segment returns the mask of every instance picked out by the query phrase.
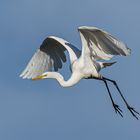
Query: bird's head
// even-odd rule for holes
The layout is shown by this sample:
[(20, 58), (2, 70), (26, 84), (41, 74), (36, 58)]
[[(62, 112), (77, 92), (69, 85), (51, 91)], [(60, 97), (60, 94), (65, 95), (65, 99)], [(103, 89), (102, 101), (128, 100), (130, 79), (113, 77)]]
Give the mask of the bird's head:
[(40, 75), (36, 75), (38, 76), (32, 78), (32, 80), (37, 80), (47, 78), (49, 77), (47, 77), (48, 75), (46, 72)]

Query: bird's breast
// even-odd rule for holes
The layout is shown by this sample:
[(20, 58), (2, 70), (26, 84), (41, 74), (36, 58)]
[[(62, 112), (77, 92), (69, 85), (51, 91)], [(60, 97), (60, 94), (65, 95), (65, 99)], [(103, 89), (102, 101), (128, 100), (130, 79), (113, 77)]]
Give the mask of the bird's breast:
[(96, 61), (95, 63), (90, 59), (87, 61), (82, 61), (82, 59), (77, 59), (79, 60), (74, 61), (72, 65), (71, 66), (72, 73), (74, 73), (75, 72), (80, 74), (80, 76), (81, 74), (83, 78), (92, 77), (90, 76), (94, 77), (98, 77), (99, 75), (98, 70), (96, 65)]

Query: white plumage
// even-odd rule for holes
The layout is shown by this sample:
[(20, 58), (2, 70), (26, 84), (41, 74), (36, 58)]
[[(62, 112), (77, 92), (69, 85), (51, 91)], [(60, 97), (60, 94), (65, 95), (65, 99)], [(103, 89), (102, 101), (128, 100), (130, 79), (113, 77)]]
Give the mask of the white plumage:
[[(53, 78), (55, 79), (64, 87), (72, 86), (73, 85), (83, 78), (103, 80), (105, 84), (112, 102), (114, 108), (116, 112), (118, 112), (122, 117), (122, 112), (119, 107), (119, 106), (115, 104), (112, 98), (107, 82), (108, 81), (112, 82), (115, 86), (119, 92), (127, 107), (134, 117), (137, 118), (137, 116), (133, 113), (135, 113), (139, 114), (131, 107), (128, 104), (124, 98), (122, 94), (115, 81), (104, 77), (99, 73), (101, 69), (111, 65), (115, 63), (116, 62), (103, 62), (99, 60), (108, 60), (112, 58), (113, 56), (117, 55), (121, 55), (125, 56), (130, 54), (130, 49), (121, 41), (112, 36), (111, 34), (101, 29), (94, 27), (83, 26), (78, 28), (80, 35), (82, 46), (82, 51), (81, 51), (75, 47), (75, 46), (63, 39), (58, 37), (52, 36), (47, 37), (43, 42), (40, 47), (35, 53), (29, 62), (25, 69), (21, 74), (20, 77), (30, 79), (37, 80), (35, 79), (49, 78)], [(70, 64), (72, 75), (66, 82), (63, 77), (60, 73), (56, 72), (63, 67), (63, 63), (65, 63), (67, 59), (65, 54), (66, 50), (68, 52), (70, 60)]]
[[(63, 63), (66, 62), (66, 58), (65, 51), (68, 51), (70, 59), (71, 66), (73, 69), (73, 63), (80, 63), (78, 70), (81, 66), (81, 71), (91, 71), (91, 73), (88, 74), (98, 77), (97, 76), (96, 72), (98, 73), (100, 69), (98, 68), (103, 66), (98, 62), (95, 60), (105, 59), (103, 60), (108, 60), (114, 56), (115, 55), (129, 55), (130, 53), (130, 49), (122, 42), (117, 39), (116, 40), (113, 36), (106, 32), (102, 30), (95, 27), (91, 27), (83, 26), (78, 28), (78, 30), (80, 34), (82, 45), (82, 52), (71, 44), (65, 40), (61, 38), (53, 36), (49, 36), (49, 37), (45, 39), (40, 47), (36, 52), (30, 61), (25, 69), (20, 76), (24, 78), (29, 78), (27, 79), (33, 78), (45, 72), (46, 71), (57, 71), (62, 68)], [(86, 66), (86, 70), (82, 69)], [(72, 69), (72, 73), (76, 70)], [(93, 71), (90, 69), (95, 69)], [(84, 77), (84, 72), (83, 75)], [(93, 74), (95, 73), (96, 75)]]

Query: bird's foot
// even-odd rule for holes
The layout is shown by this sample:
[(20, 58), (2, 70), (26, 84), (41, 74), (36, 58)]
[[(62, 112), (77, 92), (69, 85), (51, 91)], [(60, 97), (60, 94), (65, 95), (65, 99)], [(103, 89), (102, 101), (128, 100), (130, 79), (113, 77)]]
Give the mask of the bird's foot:
[(113, 107), (114, 107), (116, 113), (119, 113), (120, 116), (123, 117), (122, 112), (123, 112), (118, 105), (113, 103)]
[(136, 114), (140, 115), (139, 112), (137, 112), (134, 108), (129, 106), (128, 104), (127, 107), (128, 109), (134, 117), (138, 120), (138, 116), (137, 118)]

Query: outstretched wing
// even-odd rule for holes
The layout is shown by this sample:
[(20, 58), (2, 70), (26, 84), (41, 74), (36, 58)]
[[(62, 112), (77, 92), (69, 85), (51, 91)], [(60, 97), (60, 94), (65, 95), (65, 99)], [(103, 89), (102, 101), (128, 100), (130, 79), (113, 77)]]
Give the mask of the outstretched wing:
[(69, 54), (70, 58), (70, 62), (73, 63), (74, 59), (75, 61), (79, 55), (80, 51), (75, 47), (71, 44), (65, 40), (64, 39), (53, 36), (49, 36), (51, 37), (46, 38), (41, 45), (39, 49), (37, 49), (37, 50), (22, 73), (21, 73), (20, 77), (26, 78), (29, 79), (41, 74), (46, 71), (58, 71), (58, 69), (61, 69), (64, 62), (66, 62), (66, 58), (65, 51), (67, 50)]
[(91, 27), (84, 26), (80, 27), (79, 26), (78, 30), (80, 33), (81, 40), (82, 44), (82, 55), (88, 54), (89, 55), (95, 59), (102, 59), (107, 60), (111, 59), (114, 55), (123, 55), (125, 56), (130, 54), (130, 49), (124, 43), (117, 39), (107, 32), (102, 30), (95, 27)]

